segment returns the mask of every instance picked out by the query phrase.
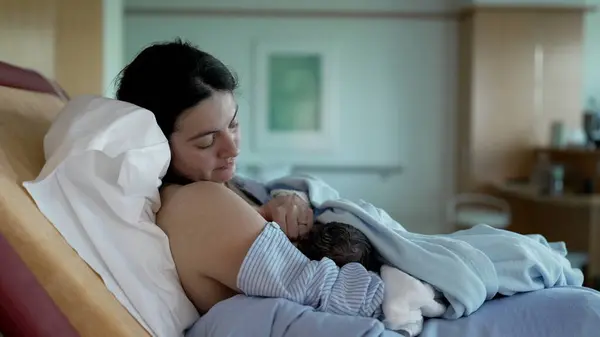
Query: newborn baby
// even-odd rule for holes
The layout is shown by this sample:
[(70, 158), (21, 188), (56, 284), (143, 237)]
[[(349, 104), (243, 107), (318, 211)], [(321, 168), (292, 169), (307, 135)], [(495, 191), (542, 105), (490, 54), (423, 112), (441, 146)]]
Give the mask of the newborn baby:
[[(354, 227), (345, 223), (335, 222), (331, 222), (326, 224), (315, 222), (310, 232), (304, 237), (297, 241), (297, 248), (306, 256), (312, 260), (320, 260), (324, 257), (331, 259), (340, 267), (351, 262), (357, 262), (361, 264), (368, 270), (378, 273), (380, 272), (381, 264), (377, 258), (377, 254), (371, 243), (363, 233)], [(271, 197), (293, 194), (310, 203), (307, 193), (297, 191), (282, 189), (276, 189), (270, 192)]]
[(368, 270), (379, 274), (385, 284), (385, 291), (382, 306), (383, 316), (378, 317), (372, 316), (382, 320), (387, 329), (399, 332), (404, 336), (418, 336), (423, 328), (424, 317), (435, 317), (440, 316), (446, 311), (446, 305), (439, 300), (433, 287), (395, 268), (388, 266), (383, 267), (374, 248), (365, 235), (353, 226), (344, 223), (332, 222), (327, 224), (315, 223), (308, 235), (299, 241), (297, 245), (299, 250), (312, 260), (319, 260), (326, 256), (334, 261), (339, 267), (351, 262), (357, 262), (361, 264)]
[(312, 260), (320, 260), (324, 257), (331, 259), (340, 267), (351, 262), (357, 262), (361, 264), (368, 270), (378, 273), (380, 272), (381, 264), (378, 259), (376, 251), (370, 242), (364, 234), (353, 226), (343, 223), (335, 222), (331, 222), (326, 224), (319, 223), (315, 223), (308, 235), (298, 241), (297, 246), (302, 253)]

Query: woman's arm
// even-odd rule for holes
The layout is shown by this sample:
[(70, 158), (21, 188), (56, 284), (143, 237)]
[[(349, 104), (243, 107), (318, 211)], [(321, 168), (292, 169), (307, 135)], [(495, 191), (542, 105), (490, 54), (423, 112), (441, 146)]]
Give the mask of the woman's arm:
[(378, 316), (383, 296), (383, 283), (379, 277), (356, 264), (350, 264), (340, 269), (331, 260), (311, 261), (299, 252), (277, 226), (269, 225), (253, 208), (224, 186), (203, 181), (183, 187), (163, 205), (159, 221), (170, 221), (168, 226), (172, 252), (189, 267), (191, 260), (196, 262), (199, 275), (211, 278), (232, 289), (252, 296), (281, 297), (314, 307), (318, 310), (343, 314), (370, 316)]
[(241, 265), (249, 249), (264, 227), (266, 222), (255, 209), (234, 193), (223, 185), (210, 182), (198, 182), (180, 187), (167, 198), (163, 198), (163, 204), (158, 215), (157, 222), (163, 224), (167, 233), (175, 260), (185, 265), (185, 269), (192, 269), (203, 276), (209, 277), (230, 288), (239, 292), (236, 283), (236, 279)]

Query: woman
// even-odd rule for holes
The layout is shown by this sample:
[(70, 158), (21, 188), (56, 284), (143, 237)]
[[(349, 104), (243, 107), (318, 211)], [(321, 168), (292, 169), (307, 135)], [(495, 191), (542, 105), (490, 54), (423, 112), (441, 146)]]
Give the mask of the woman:
[[(122, 72), (116, 98), (152, 110), (160, 127), (170, 142), (172, 159), (161, 190), (162, 206), (156, 220), (169, 238), (172, 254), (184, 289), (199, 311), (205, 312), (217, 303), (238, 293), (260, 296), (282, 297), (315, 307), (320, 310), (353, 315), (377, 316), (383, 296), (383, 283), (376, 275), (368, 272), (358, 264), (350, 264), (340, 269), (331, 261), (309, 261), (289, 242), (307, 233), (313, 222), (310, 206), (301, 195), (293, 193), (282, 194), (263, 205), (241, 190), (234, 179), (235, 161), (239, 151), (240, 132), (237, 117), (238, 110), (233, 93), (237, 86), (236, 78), (219, 60), (187, 43), (175, 42), (152, 45), (141, 52)], [(273, 226), (266, 226), (267, 222), (276, 222), (282, 231)]]
[(312, 225), (312, 212), (307, 202), (298, 194), (281, 194), (265, 205), (260, 205), (245, 194), (232, 181), (235, 169), (235, 160), (239, 152), (240, 132), (237, 117), (238, 110), (234, 98), (233, 93), (237, 86), (236, 79), (223, 63), (212, 56), (197, 49), (189, 44), (178, 41), (173, 43), (154, 45), (145, 50), (129, 65), (123, 71), (116, 98), (145, 108), (153, 112), (164, 134), (169, 137), (172, 153), (172, 162), (167, 175), (163, 180), (166, 184), (184, 185), (198, 181), (211, 181), (217, 183), (223, 183), (255, 207), (268, 220), (277, 222), (292, 241), (305, 234)]

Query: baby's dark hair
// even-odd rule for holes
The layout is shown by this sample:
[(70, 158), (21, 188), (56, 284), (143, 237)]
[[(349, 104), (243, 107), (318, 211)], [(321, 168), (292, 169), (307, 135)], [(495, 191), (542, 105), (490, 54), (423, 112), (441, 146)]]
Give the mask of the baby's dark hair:
[(305, 255), (312, 260), (320, 260), (325, 257), (331, 259), (340, 267), (351, 262), (357, 262), (361, 264), (368, 270), (379, 273), (381, 265), (377, 257), (377, 253), (368, 239), (361, 231), (350, 225), (338, 222), (331, 222), (326, 224), (315, 223), (308, 235), (298, 241), (298, 249)]

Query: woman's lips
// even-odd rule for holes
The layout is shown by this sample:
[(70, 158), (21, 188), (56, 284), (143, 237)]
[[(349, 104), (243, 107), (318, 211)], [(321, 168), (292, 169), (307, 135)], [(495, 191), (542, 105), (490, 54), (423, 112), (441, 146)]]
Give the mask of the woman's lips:
[(235, 164), (235, 162), (231, 162), (227, 164), (218, 168), (218, 170), (227, 170), (232, 168)]

